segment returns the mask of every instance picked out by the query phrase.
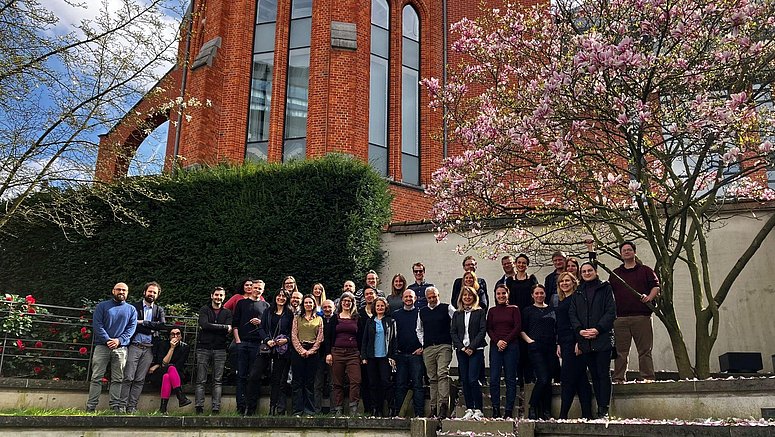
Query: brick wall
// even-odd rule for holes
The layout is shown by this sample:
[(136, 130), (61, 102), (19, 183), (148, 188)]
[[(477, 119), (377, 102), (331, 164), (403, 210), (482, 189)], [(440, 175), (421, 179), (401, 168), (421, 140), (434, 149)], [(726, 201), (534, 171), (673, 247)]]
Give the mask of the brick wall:
[[(364, 160), (368, 160), (368, 133), (371, 0), (313, 0), (307, 133), (307, 157), (314, 157), (333, 152), (347, 153)], [(196, 111), (191, 121), (181, 124), (179, 154), (184, 158), (183, 165), (198, 163), (209, 164), (225, 161), (240, 162), (244, 159), (256, 4), (254, 0), (211, 0), (195, 4), (189, 59), (193, 59), (205, 42), (221, 36), (222, 42), (211, 66), (203, 66), (187, 73), (186, 96), (212, 101), (212, 106)], [(443, 17), (441, 0), (388, 0), (390, 8), (389, 127), (389, 178), (398, 181), (402, 180), (401, 169), (401, 22), (403, 6), (413, 5), (421, 21), (421, 77), (441, 77), (443, 65)], [(282, 155), (291, 0), (278, 1), (268, 160), (281, 161)], [(428, 184), (432, 173), (443, 161), (442, 113), (428, 108), (429, 96), (422, 89), (420, 120), (421, 185)], [(395, 221), (415, 221), (429, 218), (430, 200), (422, 194), (422, 189), (393, 184)], [(357, 50), (331, 48), (330, 21), (355, 23), (357, 31)], [(479, 1), (448, 0), (448, 22), (453, 23), (465, 16), (472, 17), (479, 13)], [(184, 22), (178, 58), (184, 59), (187, 26)], [(172, 158), (175, 128), (170, 128), (166, 155)], [(108, 166), (107, 178), (119, 177), (123, 167)], [(180, 94), (180, 75), (170, 92), (173, 97)], [(101, 154), (101, 161), (116, 161), (108, 154)], [(503, 6), (501, 0), (487, 2), (493, 6)], [(174, 120), (177, 115), (174, 110), (170, 117)]]

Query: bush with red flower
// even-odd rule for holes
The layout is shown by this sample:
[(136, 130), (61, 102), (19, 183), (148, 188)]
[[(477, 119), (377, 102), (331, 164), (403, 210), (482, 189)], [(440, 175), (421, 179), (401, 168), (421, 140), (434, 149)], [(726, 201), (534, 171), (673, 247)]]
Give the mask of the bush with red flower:
[(84, 380), (92, 345), (92, 334), (88, 314), (89, 310), (76, 308), (70, 309), (56, 307), (57, 314), (52, 313), (43, 305), (38, 304), (34, 296), (29, 295), (6, 294), (0, 298), (0, 326), (7, 335), (4, 344), (0, 344), (0, 352), (3, 356), (0, 366), (0, 375), (8, 377), (39, 378), (69, 380)]

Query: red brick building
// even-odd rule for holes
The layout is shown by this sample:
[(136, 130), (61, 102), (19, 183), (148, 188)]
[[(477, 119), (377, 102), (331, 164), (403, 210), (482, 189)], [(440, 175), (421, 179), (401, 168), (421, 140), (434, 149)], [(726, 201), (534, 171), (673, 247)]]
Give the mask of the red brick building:
[[(183, 96), (211, 102), (209, 106), (164, 114), (173, 121), (168, 134), (166, 169), (177, 155), (181, 165), (241, 162), (246, 159), (265, 159), (273, 162), (299, 158), (312, 158), (332, 152), (348, 153), (372, 164), (376, 170), (392, 181), (395, 221), (427, 219), (431, 201), (423, 195), (423, 187), (446, 155), (455, 152), (445, 145), (441, 111), (428, 108), (428, 96), (418, 83), (422, 77), (443, 77), (443, 65), (456, 62), (447, 56), (451, 38), (448, 33), (449, 25), (465, 17), (478, 15), (480, 2), (469, 0), (193, 0), (184, 23), (179, 52), (180, 64), (161, 81), (157, 90), (135, 107), (129, 114), (146, 114), (157, 102)], [(128, 118), (102, 137), (97, 170), (98, 177), (107, 180), (125, 176), (132, 157), (145, 136), (138, 124), (159, 126), (166, 118), (158, 115), (137, 119)], [(502, 6), (502, 1), (487, 1), (488, 7)]]

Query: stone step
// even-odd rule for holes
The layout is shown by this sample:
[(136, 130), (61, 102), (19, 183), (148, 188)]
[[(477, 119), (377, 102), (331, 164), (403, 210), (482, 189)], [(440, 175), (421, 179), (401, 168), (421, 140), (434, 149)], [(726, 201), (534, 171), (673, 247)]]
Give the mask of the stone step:
[(479, 420), (481, 421), (473, 420), (447, 419), (441, 421), (441, 430), (439, 435), (516, 435), (516, 422), (512, 420), (495, 419)]

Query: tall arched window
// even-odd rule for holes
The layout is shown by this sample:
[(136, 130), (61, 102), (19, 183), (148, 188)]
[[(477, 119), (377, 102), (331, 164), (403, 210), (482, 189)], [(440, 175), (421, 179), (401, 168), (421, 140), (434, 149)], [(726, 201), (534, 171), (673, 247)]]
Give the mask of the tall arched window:
[(371, 35), (369, 117), (369, 147), (368, 154), (369, 162), (376, 171), (383, 176), (388, 176), (388, 118), (389, 42), (389, 6), (386, 0), (371, 0)]
[(285, 122), (284, 137), (283, 161), (294, 159), (302, 159), (306, 157), (306, 128), (307, 124), (310, 58), (310, 48), (312, 13), (312, 0), (292, 0), (290, 28)]
[(268, 148), (273, 71), (274, 49), (277, 8), (277, 0), (257, 0), (257, 6), (256, 21), (253, 50), (253, 62), (250, 99), (249, 103), (246, 160), (266, 160), (268, 155)]
[(402, 125), (402, 181), (416, 186), (420, 184), (420, 131), (419, 127), (420, 105), (420, 21), (417, 13), (412, 6), (408, 5), (403, 8), (402, 15), (402, 113), (401, 117)]

